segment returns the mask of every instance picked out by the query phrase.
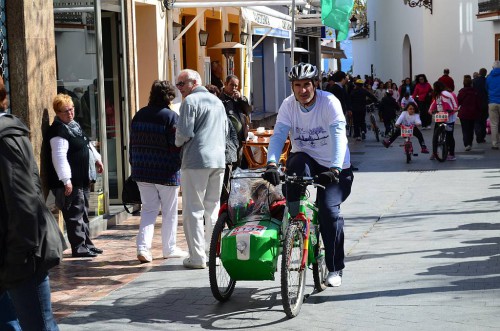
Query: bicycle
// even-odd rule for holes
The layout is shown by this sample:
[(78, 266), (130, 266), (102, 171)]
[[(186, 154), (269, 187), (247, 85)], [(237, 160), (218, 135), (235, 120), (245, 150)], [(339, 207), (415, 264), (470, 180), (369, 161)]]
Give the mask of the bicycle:
[(448, 153), (448, 145), (446, 140), (446, 136), (448, 116), (448, 112), (444, 111), (435, 113), (435, 120), (437, 128), (435, 128), (433, 135), (433, 145), (438, 147), (432, 149), (437, 151), (435, 156), (438, 161), (442, 162), (446, 161)]
[(410, 163), (411, 161), (412, 156), (418, 156), (418, 154), (414, 154), (413, 151), (413, 147), (412, 143), (411, 138), (413, 135), (413, 125), (408, 126), (402, 125), (401, 126), (401, 137), (405, 138), (404, 139), (404, 143), (400, 146), (403, 146), (405, 155), (406, 155), (406, 163)]
[[(231, 297), (237, 281), (254, 280), (275, 280), (274, 274), (277, 270), (279, 257), (281, 256), (281, 288), (282, 304), (287, 317), (292, 318), (299, 314), (304, 298), (306, 271), (307, 266), (312, 268), (315, 291), (320, 292), (326, 289), (325, 281), (328, 274), (324, 257), (324, 245), (319, 231), (318, 210), (316, 204), (308, 201), (307, 186), (323, 187), (313, 182), (313, 177), (290, 176), (282, 175), (282, 182), (298, 184), (303, 187), (298, 216), (291, 219), (285, 206), (282, 219), (278, 220), (270, 209), (270, 213), (253, 213), (249, 205), (231, 206), (227, 203), (221, 208), (219, 217), (214, 227), (210, 245), (209, 260), (209, 271), (210, 287), (213, 295), (219, 302), (225, 302)], [(232, 193), (238, 194), (238, 185), (234, 185), (233, 181), (257, 177), (248, 177), (246, 171), (241, 178), (237, 175), (232, 177)], [(311, 219), (306, 214), (311, 214)]]
[(375, 103), (371, 103), (366, 106), (366, 110), (368, 114), (369, 112), (370, 125), (371, 129), (374, 133), (377, 142), (381, 141), (380, 140), (380, 130), (377, 124), (374, 114), (377, 107)]

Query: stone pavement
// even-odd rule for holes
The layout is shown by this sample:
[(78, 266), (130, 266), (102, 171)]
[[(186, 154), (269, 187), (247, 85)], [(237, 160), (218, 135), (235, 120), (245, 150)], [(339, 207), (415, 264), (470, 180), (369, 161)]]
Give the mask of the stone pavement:
[[(361, 169), (356, 173), (352, 194), (342, 206), (346, 221), (345, 230), (346, 265), (342, 286), (314, 294), (311, 271), (307, 275), (307, 298), (298, 317), (288, 320), (282, 309), (278, 271), (275, 281), (237, 282), (235, 291), (229, 301), (223, 304), (217, 302), (209, 291), (208, 270), (188, 270), (183, 268), (181, 259), (155, 260), (151, 265), (139, 265), (135, 258), (135, 234), (137, 230), (137, 217), (95, 239), (107, 252), (95, 260), (66, 259), (61, 267), (51, 274), (54, 306), (58, 315), (61, 330), (194, 330), (198, 329), (319, 330), (498, 330), (500, 323), (500, 152), (491, 150), (490, 144), (474, 145), (472, 152), (464, 152), (459, 124), (455, 133), (457, 161), (441, 163), (429, 160), (429, 154), (420, 154), (408, 165), (398, 139), (388, 150), (375, 141), (370, 131), (365, 142), (350, 142), (353, 163)], [(431, 131), (422, 131), (430, 148)], [(159, 244), (159, 237), (155, 236), (154, 244)], [(179, 230), (180, 243), (184, 242)]]

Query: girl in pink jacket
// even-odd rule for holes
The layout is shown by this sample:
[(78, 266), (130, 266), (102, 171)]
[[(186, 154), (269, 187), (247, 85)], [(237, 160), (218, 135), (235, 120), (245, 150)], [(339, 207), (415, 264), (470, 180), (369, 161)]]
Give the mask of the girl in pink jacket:
[[(448, 146), (448, 155), (447, 160), (452, 161), (456, 160), (455, 153), (455, 141), (453, 135), (455, 122), (457, 118), (458, 108), (458, 101), (456, 95), (452, 92), (447, 91), (444, 84), (437, 80), (433, 85), (433, 100), (429, 108), (429, 114), (431, 115), (443, 111), (448, 113), (448, 119), (446, 123), (446, 142)], [(436, 142), (437, 136), (434, 133), (433, 142), (433, 153), (431, 156), (431, 160), (436, 159), (437, 149), (437, 144)], [(439, 126), (437, 123), (434, 127), (434, 132), (435, 133)]]

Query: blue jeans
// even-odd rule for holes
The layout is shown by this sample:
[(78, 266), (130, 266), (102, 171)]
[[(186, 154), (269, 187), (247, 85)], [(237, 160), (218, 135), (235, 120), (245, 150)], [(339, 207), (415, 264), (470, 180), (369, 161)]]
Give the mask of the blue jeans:
[(7, 291), (0, 293), (0, 330), (11, 331), (22, 331), (10, 297)]
[[(341, 171), (339, 184), (328, 184), (325, 189), (317, 189), (317, 205), (319, 209), (318, 215), (320, 227), (320, 231), (325, 247), (325, 262), (327, 267), (330, 272), (344, 270), (344, 232), (343, 230), (344, 220), (340, 213), (340, 204), (350, 195), (353, 178), (352, 170), (349, 168)], [(328, 171), (328, 168), (318, 164), (315, 160), (305, 153), (300, 152), (291, 154), (288, 159), (286, 165), (288, 174), (295, 174), (301, 176), (316, 176), (323, 172)], [(289, 207), (289, 211), (292, 216), (296, 215), (298, 212), (299, 199), (301, 194), (300, 189), (297, 185), (291, 185), (287, 184), (286, 191), (286, 196)]]
[[(48, 272), (36, 275), (20, 284), (16, 287), (10, 289), (6, 292), (0, 294), (1, 310), (1, 316), (4, 317), (4, 307), (9, 307), (9, 302), (4, 298), (10, 298), (21, 327), (23, 331), (58, 331), (59, 329), (54, 318), (52, 311), (50, 295), (50, 286)], [(10, 324), (0, 324), (0, 329), (3, 330), (4, 326), (8, 330), (22, 330), (16, 329), (12, 323), (12, 316), (11, 314), (10, 321), (13, 328), (9, 329), (6, 327)], [(0, 320), (1, 323), (5, 320)], [(5, 322), (9, 322), (7, 319)]]

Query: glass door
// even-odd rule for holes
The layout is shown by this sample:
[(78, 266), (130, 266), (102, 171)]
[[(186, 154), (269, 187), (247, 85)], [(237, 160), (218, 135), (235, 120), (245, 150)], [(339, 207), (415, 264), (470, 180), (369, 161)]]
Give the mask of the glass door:
[(121, 100), (123, 100), (121, 87), (120, 56), (119, 52), (121, 51), (119, 35), (118, 18), (119, 13), (103, 11), (101, 15), (102, 33), (103, 66), (105, 106), (104, 104), (106, 124), (107, 164), (110, 204), (121, 203), (121, 190), (124, 174), (124, 169), (122, 160), (123, 132), (121, 124), (123, 121), (122, 117), (127, 115), (123, 110)]

